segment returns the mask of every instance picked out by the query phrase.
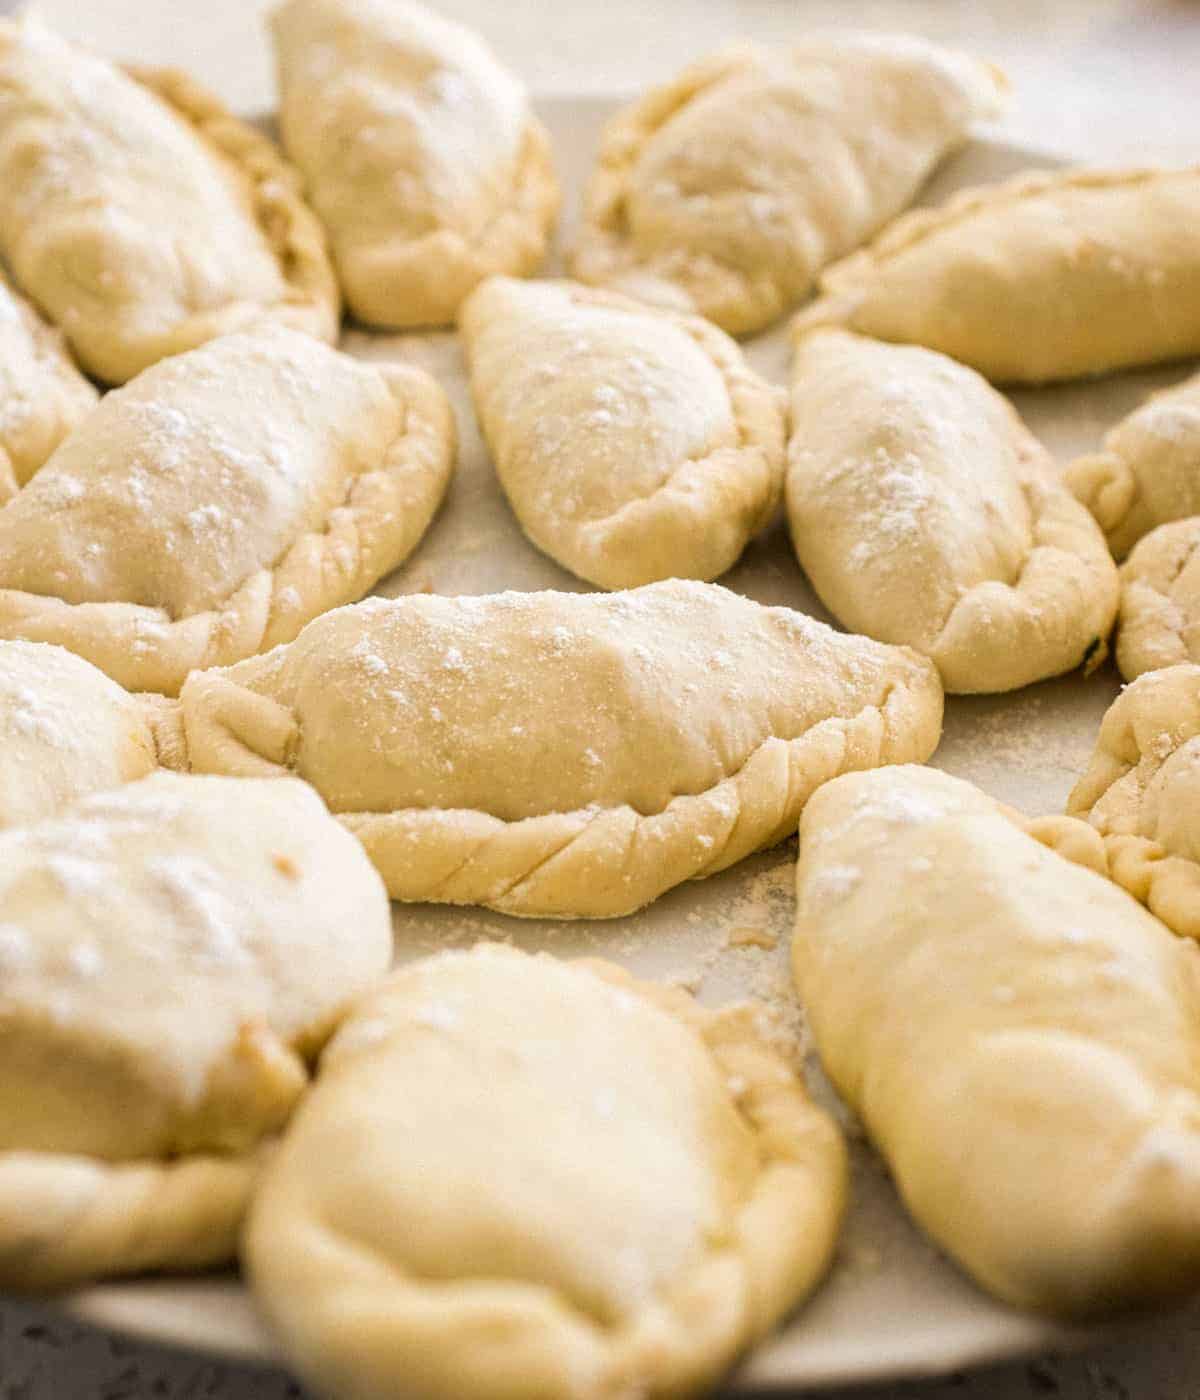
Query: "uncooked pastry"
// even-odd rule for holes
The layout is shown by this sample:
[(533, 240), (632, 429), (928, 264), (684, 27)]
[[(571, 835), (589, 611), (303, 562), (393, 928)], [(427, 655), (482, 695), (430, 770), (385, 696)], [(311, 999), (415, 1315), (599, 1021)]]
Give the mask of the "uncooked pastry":
[(308, 1082), (308, 1064), (352, 998), (384, 973), (391, 959), (392, 930), (385, 890), (359, 848), (331, 821), (316, 795), (303, 784), (160, 775), (83, 801), (64, 817), (0, 834), (0, 1282), (9, 1287), (42, 1289), (108, 1273), (215, 1265), (229, 1258), (265, 1140), (281, 1128)]
[(360, 597), (407, 556), (424, 533), (449, 480), (455, 445), (453, 414), (445, 394), (424, 371), (404, 364), (367, 365), (292, 330), (267, 325), (228, 336), (154, 366), (123, 389), (112, 392), (0, 514), (0, 636), (56, 642), (87, 658), (127, 688), (174, 694), (192, 668), (229, 663), (293, 638), (314, 615)]
[(709, 1012), (678, 991), (637, 982), (609, 963), (567, 963), (494, 944), (410, 965), (360, 1006), (324, 1054), (317, 1083), (263, 1177), (247, 1230), (245, 1255), (255, 1292), (300, 1370), (327, 1393), (362, 1400), (394, 1400), (419, 1393), (426, 1400), (589, 1400), (593, 1397), (681, 1397), (708, 1388), (746, 1345), (759, 1337), (817, 1285), (830, 1260), (844, 1204), (846, 1153), (838, 1130), (756, 1029), (753, 1006)]
[(217, 100), (176, 70), (140, 70), (127, 74), (30, 21), (0, 21), (0, 246), (17, 282), (63, 330), (86, 370), (111, 383), (122, 383), (156, 361), (266, 316), (331, 341), (338, 334), (338, 294), (321, 227), (299, 196), (299, 178), (264, 135), (232, 117)]
[(409, 0), (286, 0), (272, 16), (281, 95), (280, 122), (286, 150), (307, 178), (309, 196), (329, 231), (343, 291), (354, 316), (370, 324), (402, 328), (450, 323), (475, 284), (493, 273), (534, 273), (544, 257), (560, 201), (548, 133), (531, 111), (525, 88), (499, 64), (478, 35)]
[(583, 226), (570, 265), (575, 276), (706, 316), (735, 335), (757, 331), (806, 295), (823, 265), (850, 252), (908, 204), (938, 164), (966, 141), (972, 122), (997, 114), (1004, 82), (994, 70), (970, 57), (909, 36), (849, 34), (775, 50), (736, 43), (685, 69), (674, 81), (651, 91), (609, 121), (586, 193)]
[(1118, 605), (1118, 577), (1102, 535), (1089, 514), (1060, 483), (1054, 463), (1004, 398), (975, 372), (933, 351), (882, 343), (834, 329), (812, 333), (797, 342), (792, 381), (787, 508), (797, 558), (822, 601), (849, 630), (917, 648), (935, 661), (947, 692), (1003, 692), (1102, 659)]
[(0, 506), (33, 476), (62, 440), (94, 407), (99, 397), (95, 389), (74, 366), (60, 333), (48, 326), (25, 298), (20, 296), (0, 276)]
[(1069, 465), (1064, 476), (1068, 485), (1096, 517), (1116, 558), (1122, 559), (1140, 538), (1161, 524), (1200, 514), (1200, 374), (1155, 395), (1107, 434), (1101, 451), (1081, 458)]
[(671, 581), (617, 594), (518, 593), (456, 598), (422, 595), (372, 600), (319, 618), (290, 646), (229, 668), (193, 674), (181, 695), (181, 736), (194, 770), (251, 775), (295, 773), (313, 784), (340, 819), (361, 838), (396, 899), (484, 905), (527, 917), (604, 917), (630, 913), (684, 880), (709, 875), (793, 834), (801, 808), (817, 785), (847, 769), (926, 759), (939, 742), (942, 691), (931, 663), (911, 651), (841, 634), (788, 608), (767, 608), (711, 584)]
[(934, 769), (908, 767), (840, 778), (813, 796), (801, 824), (795, 971), (823, 1064), (885, 1157), (901, 1195), (919, 1223), (982, 1285), (1015, 1306), (1085, 1318), (1188, 1293), (1200, 1284), (1200, 955), (1111, 882), (1060, 858), (1025, 834), (981, 791)]
[(1122, 568), (1120, 620), (1115, 654), (1122, 674), (1129, 681), (1146, 672), (1172, 665), (1200, 661), (1200, 516), (1161, 525), (1140, 540)]
[(1090, 843), (1081, 840), (1077, 823), (1063, 818), (1047, 819), (1038, 835), (1051, 843), (1070, 842), (1080, 849), (1074, 856), (1107, 873), (1175, 931), (1200, 940), (1200, 665), (1186, 664), (1144, 674), (1125, 689), (1105, 714), (1091, 762), (1071, 793), (1066, 811), (1088, 823)]
[(176, 767), (180, 757), (169, 726), (160, 731), (159, 720), (166, 712), (159, 697), (129, 695), (95, 667), (60, 647), (17, 641), (0, 641), (0, 827), (26, 825), (53, 815), (81, 797), (145, 777), (161, 764)]
[(778, 393), (749, 369), (736, 343), (703, 319), (648, 308), (622, 296), (568, 282), (529, 282), (499, 278), (484, 283), (465, 304), (460, 320), (476, 409), (502, 485), (524, 530), (532, 542), (577, 576), (607, 588), (631, 587), (670, 577), (713, 579), (731, 567), (777, 506), (783, 479), (785, 420)]
[(1192, 233), (1200, 220), (1200, 166), (1186, 169), (1072, 170), (1023, 173), (1007, 182), (963, 190), (940, 207), (912, 212), (895, 221), (870, 247), (829, 269), (821, 281), (821, 297), (797, 316), (798, 330), (833, 323), (881, 339), (926, 346), (943, 352), (999, 382), (1042, 383), (1170, 360), (1200, 352), (1200, 249)]

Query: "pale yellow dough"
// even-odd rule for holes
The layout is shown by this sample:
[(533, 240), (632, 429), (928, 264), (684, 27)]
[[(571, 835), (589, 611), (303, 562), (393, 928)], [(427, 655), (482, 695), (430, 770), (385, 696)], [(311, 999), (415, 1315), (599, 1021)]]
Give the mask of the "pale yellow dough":
[(46, 1288), (101, 1274), (217, 1264), (230, 1257), (264, 1140), (282, 1127), (309, 1080), (307, 1064), (353, 998), (385, 972), (391, 960), (391, 921), (385, 891), (358, 846), (329, 818), (316, 794), (302, 784), (158, 774), (116, 791), (86, 798), (65, 816), (0, 835), (0, 1278), (5, 1287)]
[(1065, 480), (1074, 493), (1092, 512), (1105, 533), (1114, 556), (1121, 560), (1144, 535), (1163, 524), (1200, 514), (1200, 374), (1155, 395), (1107, 434), (1101, 451), (1076, 460), (1066, 469)]
[(995, 381), (1036, 383), (1073, 378), (1200, 353), (1200, 248), (1193, 233), (1200, 219), (1200, 166), (1186, 169), (1071, 170), (1026, 173), (999, 184), (963, 190), (938, 208), (912, 212), (896, 220), (870, 247), (829, 269), (822, 279), (819, 299), (795, 319), (798, 331), (832, 323), (885, 340), (917, 344), (947, 353)]
[(795, 971), (823, 1064), (844, 1099), (861, 1115), (916, 1220), (983, 1286), (1014, 1305), (1065, 1316), (1088, 1317), (1186, 1294), (1200, 1283), (1200, 956), (1112, 883), (1055, 855), (1025, 834), (980, 790), (932, 769), (900, 768), (840, 778), (815, 794), (801, 822)]
[(112, 392), (0, 514), (0, 637), (51, 641), (74, 650), (128, 688), (174, 694), (193, 668), (226, 664), (291, 639), (317, 614), (360, 597), (411, 552), (429, 524), (449, 480), (455, 448), (454, 416), (444, 392), (424, 371), (404, 364), (366, 365), (293, 330), (265, 326), (228, 336), (154, 366), (123, 389)]
[(243, 1252), (256, 1294), (303, 1376), (345, 1400), (519, 1400), (644, 1400), (691, 1395), (712, 1385), (737, 1355), (815, 1287), (832, 1255), (845, 1199), (845, 1150), (834, 1121), (810, 1102), (797, 1076), (756, 1031), (753, 1006), (708, 1012), (682, 993), (638, 982), (608, 963), (571, 963), (483, 944), (468, 952), (445, 953), (407, 968), (361, 1005), (324, 1054), (318, 1081), (265, 1174), (252, 1211)]
[(1069, 797), (1067, 818), (1044, 818), (1037, 834), (1050, 844), (1066, 846), (1072, 858), (1093, 866), (1117, 882), (1178, 933), (1200, 940), (1200, 666), (1187, 663), (1144, 674), (1124, 690), (1104, 716), (1093, 758)]
[(686, 68), (674, 81), (651, 91), (609, 121), (585, 196), (584, 222), (570, 264), (575, 276), (706, 316), (735, 335), (757, 331), (806, 295), (823, 265), (851, 251), (909, 203), (936, 166), (965, 141), (973, 121), (997, 114), (1004, 83), (994, 70), (972, 58), (907, 36), (847, 34), (776, 50), (738, 43)]
[(782, 489), (785, 432), (783, 407), (776, 390), (749, 369), (737, 345), (707, 321), (643, 306), (622, 296), (568, 282), (529, 282), (498, 278), (483, 284), (465, 304), (460, 320), (476, 409), (503, 487), (526, 534), (542, 550), (581, 578), (608, 588), (632, 587), (670, 577), (715, 578), (733, 565), (750, 539), (771, 517)]
[(95, 667), (60, 647), (17, 641), (0, 641), (0, 828), (29, 824), (53, 815), (81, 797), (145, 777), (160, 765), (177, 767), (181, 757), (168, 709), (158, 696), (130, 696)]
[(60, 333), (48, 326), (29, 302), (14, 291), (0, 275), (0, 506), (19, 490), (42, 465), (66, 435), (93, 409), (99, 397), (95, 389), (73, 364)]
[(534, 273), (545, 255), (560, 201), (548, 133), (532, 112), (525, 89), (496, 59), (477, 34), (409, 0), (286, 0), (272, 15), (281, 98), (280, 121), (285, 148), (307, 179), (309, 196), (329, 231), (342, 288), (353, 315), (370, 324), (402, 328), (450, 323), (473, 286), (489, 275)]
[(848, 629), (920, 650), (936, 663), (947, 692), (1004, 692), (1103, 658), (1118, 604), (1118, 576), (1102, 535), (1088, 513), (1059, 482), (1051, 457), (1025, 427), (1010, 404), (976, 373), (933, 351), (889, 345), (837, 330), (824, 330), (798, 341), (793, 369), (787, 487), (788, 515), (797, 558), (825, 605)]
[(266, 316), (331, 341), (338, 331), (338, 294), (321, 227), (299, 196), (299, 179), (264, 135), (232, 117), (217, 100), (179, 72), (142, 70), (127, 74), (30, 21), (0, 21), (0, 247), (19, 284), (64, 331), (83, 367), (102, 380), (120, 384), (156, 361)]
[(396, 899), (485, 905), (525, 917), (605, 917), (630, 913), (686, 879), (704, 877), (793, 834), (800, 809), (818, 785), (841, 771), (929, 757), (940, 738), (942, 692), (932, 665), (913, 652), (843, 635), (799, 613), (760, 605), (711, 584), (671, 581), (617, 594), (509, 593), (482, 597), (373, 599), (316, 620), (289, 646), (233, 667), (193, 674), (181, 694), (181, 729), (189, 760), (195, 770), (265, 776), (293, 772), (311, 782), (346, 826), (360, 837)]
[(1160, 668), (1200, 660), (1200, 516), (1163, 525), (1147, 534), (1135, 547), (1121, 570), (1122, 586), (1119, 628), (1115, 654), (1122, 674), (1127, 680)]

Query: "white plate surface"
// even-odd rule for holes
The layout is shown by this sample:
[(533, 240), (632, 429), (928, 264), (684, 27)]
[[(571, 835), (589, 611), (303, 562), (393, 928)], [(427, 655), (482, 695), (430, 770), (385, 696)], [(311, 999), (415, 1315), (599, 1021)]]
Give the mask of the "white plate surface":
[[(854, 1198), (835, 1267), (815, 1299), (746, 1361), (729, 1386), (731, 1394), (931, 1376), (976, 1365), (1084, 1344), (1114, 1331), (1067, 1329), (1001, 1307), (977, 1289), (909, 1223), (881, 1164), (851, 1123)], [(484, 938), (502, 938), (527, 949), (609, 956), (644, 976), (680, 979), (713, 1004), (754, 994), (766, 1002), (779, 1021), (781, 1039), (806, 1056), (811, 1083), (824, 1102), (833, 1099), (808, 1048), (786, 968), (791, 919), (794, 843), (748, 860), (722, 875), (675, 890), (639, 915), (602, 923), (517, 921), (483, 910), (410, 905), (396, 910), (397, 957), (402, 960)], [(483, 593), (499, 589), (584, 588), (524, 540), (501, 494), (474, 423), (456, 337), (446, 334), (383, 336), (350, 330), (343, 347), (368, 359), (410, 359), (433, 371), (454, 398), (462, 440), (459, 469), (446, 504), (417, 554), (379, 592)], [(933, 762), (1031, 814), (1058, 810), (1092, 747), (1100, 718), (1119, 688), (1108, 666), (1086, 680), (1079, 674), (1007, 696), (948, 700), (944, 738)], [(137, 1281), (92, 1287), (63, 1300), (70, 1311), (101, 1326), (230, 1357), (267, 1361), (279, 1357), (241, 1285), (231, 1277)], [(1027, 422), (1061, 460), (1094, 447), (1103, 431), (1152, 389), (1180, 379), (1186, 366), (1015, 395)], [(779, 519), (722, 582), (746, 595), (827, 618), (795, 563)], [(566, 239), (600, 126), (616, 103), (597, 99), (554, 98), (538, 104), (552, 132), (566, 193)], [(924, 202), (937, 203), (959, 186), (997, 180), (1019, 169), (1059, 163), (996, 139), (978, 140), (948, 164), (927, 190)], [(749, 358), (768, 378), (786, 384), (788, 343), (782, 327), (748, 344)]]

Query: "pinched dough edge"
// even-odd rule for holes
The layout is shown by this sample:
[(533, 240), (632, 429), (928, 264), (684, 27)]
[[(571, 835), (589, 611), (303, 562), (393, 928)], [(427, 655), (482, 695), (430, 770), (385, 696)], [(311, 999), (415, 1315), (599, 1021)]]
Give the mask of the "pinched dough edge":
[[(842, 773), (893, 763), (925, 761), (941, 737), (941, 696), (935, 672), (923, 659), (910, 675), (885, 678), (881, 697), (852, 716), (828, 716), (794, 739), (767, 738), (732, 775), (700, 793), (675, 796), (661, 812), (644, 816), (628, 805), (553, 812), (510, 822), (476, 809), (407, 808), (386, 812), (341, 812), (334, 816), (362, 842), (394, 900), (482, 905), (514, 916), (547, 918), (614, 917), (632, 913), (682, 881), (707, 877), (794, 834), (802, 808), (819, 785)], [(215, 672), (193, 675), (181, 700), (180, 723), (193, 771), (249, 776), (290, 776), (300, 740), (299, 725), (292, 710)]]
[(554, 166), (552, 142), (545, 126), (531, 112), (527, 119), (509, 201), (495, 213), (480, 234), (470, 240), (456, 229), (442, 227), (418, 238), (398, 237), (341, 252), (333, 234), (334, 253), (348, 305), (355, 318), (369, 325), (400, 329), (453, 325), (460, 305), (480, 282), (494, 274), (532, 275), (544, 260), (560, 207), (561, 193)]
[(423, 537), (449, 484), (457, 445), (455, 421), (448, 397), (432, 377), (414, 365), (390, 364), (376, 366), (405, 412), (401, 430), (380, 464), (352, 477), (343, 503), (331, 511), (324, 530), (299, 535), (272, 566), (252, 573), (217, 608), (175, 619), (159, 608), (118, 602), (71, 604), (57, 598), (0, 588), (0, 636), (60, 644), (93, 663), (129, 690), (177, 694), (189, 671), (230, 664), (293, 639), (308, 621), (333, 608), (362, 598), (379, 579), (403, 562)]
[(1141, 539), (1121, 569), (1122, 589), (1119, 627), (1116, 645), (1117, 664), (1124, 678), (1130, 682), (1143, 673), (1178, 664), (1200, 661), (1200, 618), (1190, 616), (1172, 594), (1173, 588), (1200, 548), (1200, 516), (1161, 525)]
[[(759, 1149), (759, 1168), (751, 1191), (736, 1211), (730, 1239), (712, 1243), (704, 1255), (628, 1322), (608, 1327), (546, 1286), (514, 1280), (464, 1279), (428, 1285), (377, 1252), (370, 1241), (352, 1238), (327, 1221), (295, 1220), (283, 1248), (292, 1262), (288, 1287), (308, 1298), (336, 1299), (336, 1320), (327, 1316), (325, 1325), (288, 1338), (291, 1347), (307, 1352), (313, 1371), (326, 1377), (357, 1373), (366, 1361), (367, 1376), (395, 1375), (404, 1358), (420, 1352), (426, 1386), (437, 1394), (569, 1397), (582, 1394), (665, 1397), (692, 1393), (714, 1383), (735, 1358), (815, 1288), (830, 1264), (846, 1206), (847, 1160), (843, 1138), (832, 1117), (809, 1099), (797, 1074), (763, 1041), (753, 1004), (708, 1011), (679, 990), (647, 984), (605, 961), (581, 959), (575, 965), (687, 1025), (704, 1041)], [(254, 1280), (255, 1224), (252, 1212), (247, 1250)], [(362, 1394), (382, 1393), (377, 1382), (364, 1379)], [(276, 1221), (270, 1248), (281, 1251)]]

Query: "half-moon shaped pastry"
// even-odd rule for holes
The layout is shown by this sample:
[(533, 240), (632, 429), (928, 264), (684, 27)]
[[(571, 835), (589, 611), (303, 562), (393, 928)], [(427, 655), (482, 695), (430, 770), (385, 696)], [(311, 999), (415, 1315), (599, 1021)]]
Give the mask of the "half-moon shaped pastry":
[(299, 179), (264, 135), (232, 117), (218, 101), (178, 71), (139, 70), (129, 74), (63, 40), (35, 22), (0, 22), (0, 248), (19, 285), (65, 333), (82, 365), (99, 379), (120, 384), (158, 360), (267, 316), (331, 341), (338, 330), (338, 293), (319, 224), (299, 196)]
[(879, 339), (922, 345), (943, 352), (999, 382), (1042, 383), (1164, 361), (1200, 353), (1200, 251), (1192, 234), (1200, 217), (1200, 166), (1186, 169), (1070, 170), (1026, 173), (1005, 182), (961, 191), (940, 207), (908, 213), (895, 221), (870, 247), (829, 269), (821, 280), (821, 297), (797, 316), (797, 329), (834, 323)]
[(942, 691), (931, 663), (910, 651), (844, 635), (791, 610), (765, 607), (712, 585), (672, 581), (617, 594), (511, 593), (480, 597), (409, 596), (342, 609), (311, 624), (291, 646), (230, 668), (194, 674), (181, 693), (181, 722), (188, 759), (196, 771), (260, 775), (295, 773), (313, 784), (340, 819), (360, 837), (396, 899), (486, 905), (514, 915), (603, 918), (632, 912), (684, 880), (709, 875), (793, 834), (801, 807), (819, 784), (848, 769), (928, 758), (941, 736)]
[(948, 692), (1007, 691), (1103, 658), (1118, 603), (1118, 574), (1096, 523), (1059, 481), (1052, 458), (1025, 427), (1010, 404), (975, 372), (933, 351), (891, 345), (828, 329), (799, 339), (793, 368), (786, 504), (797, 558), (824, 603), (848, 629), (918, 649), (935, 661)]
[(129, 689), (175, 693), (190, 669), (235, 661), (293, 638), (312, 616), (360, 597), (412, 551), (431, 519), (449, 479), (455, 447), (454, 421), (446, 395), (425, 372), (405, 364), (366, 365), (295, 331), (268, 326), (228, 336), (156, 365), (121, 390), (110, 393), (18, 496), (0, 510), (0, 637), (53, 641), (85, 657)]
[(811, 1103), (796, 1075), (756, 1031), (752, 1006), (710, 1012), (680, 992), (637, 982), (611, 963), (561, 961), (482, 944), (469, 952), (445, 953), (405, 968), (359, 1006), (323, 1055), (317, 1083), (262, 1177), (243, 1249), (254, 1291), (302, 1374), (327, 1393), (382, 1400), (418, 1393), (426, 1400), (492, 1400), (498, 1396), (577, 1400), (603, 1396), (682, 1397), (708, 1389), (739, 1354), (813, 1289), (830, 1262), (845, 1199), (845, 1151), (834, 1121)]
[(560, 203), (548, 133), (532, 112), (525, 89), (500, 65), (478, 35), (409, 0), (286, 0), (272, 15), (281, 97), (280, 122), (285, 147), (306, 178), (309, 196), (329, 232), (342, 288), (353, 315), (370, 324), (402, 328), (450, 323), (473, 286), (493, 273), (534, 273), (544, 256)]
[(1161, 524), (1200, 514), (1200, 374), (1174, 387), (1151, 396), (1145, 404), (1121, 421), (1105, 438), (1102, 451), (1078, 459), (1066, 468), (1065, 481), (1078, 498), (1090, 509), (1104, 531), (1115, 558), (1122, 559), (1140, 538)]
[(159, 774), (122, 789), (86, 798), (64, 817), (0, 834), (0, 958), (4, 991), (0, 1022), (0, 1279), (6, 1287), (41, 1290), (108, 1273), (212, 1266), (231, 1258), (263, 1142), (282, 1127), (308, 1083), (308, 1064), (351, 1000), (388, 969), (392, 945), (390, 913), (382, 884), (356, 844), (329, 818), (316, 794), (303, 785)]
[(1123, 676), (1129, 681), (1148, 671), (1190, 662), (1200, 662), (1200, 515), (1160, 526), (1139, 541), (1123, 566), (1120, 618), (1116, 644), (1116, 660)]
[(172, 727), (159, 724), (167, 712), (159, 696), (130, 696), (95, 667), (60, 647), (17, 641), (0, 641), (0, 827), (27, 825), (53, 815), (84, 796), (143, 778), (160, 766), (177, 766), (180, 758)]
[[(1091, 762), (1070, 795), (1067, 812), (1084, 819), (1100, 837), (1100, 855), (1085, 847), (1073, 856), (1104, 871), (1178, 933), (1200, 940), (1200, 665), (1176, 665), (1141, 676), (1124, 690), (1105, 714)], [(1079, 835), (1060, 819), (1050, 819), (1038, 835), (1054, 844), (1063, 841), (1079, 845)]]
[(965, 141), (972, 122), (996, 114), (1004, 84), (995, 70), (969, 57), (905, 35), (848, 35), (814, 40), (778, 51), (751, 44), (735, 44), (685, 69), (674, 81), (652, 90), (608, 123), (585, 197), (583, 225), (570, 263), (574, 276), (705, 316), (735, 335), (758, 330), (806, 295), (823, 265), (850, 252), (908, 204), (938, 164)]
[(607, 588), (631, 587), (671, 577), (714, 578), (729, 569), (774, 511), (783, 484), (784, 410), (776, 390), (751, 371), (735, 343), (703, 319), (645, 307), (622, 296), (568, 282), (529, 282), (497, 278), (482, 285), (463, 307), (461, 325), (477, 413), (503, 487), (526, 534), (534, 544), (576, 575)]
[(1057, 1315), (1085, 1318), (1188, 1293), (1200, 1283), (1200, 955), (1111, 882), (1056, 855), (1023, 832), (981, 791), (936, 770), (910, 767), (844, 777), (823, 787), (811, 800), (801, 826), (794, 970), (823, 1063), (839, 1092), (861, 1116), (914, 1217), (981, 1285), (1011, 1304)]
[(48, 326), (26, 299), (17, 294), (0, 276), (0, 506), (33, 476), (62, 440), (94, 407), (99, 397), (96, 390), (73, 364), (60, 333)]

